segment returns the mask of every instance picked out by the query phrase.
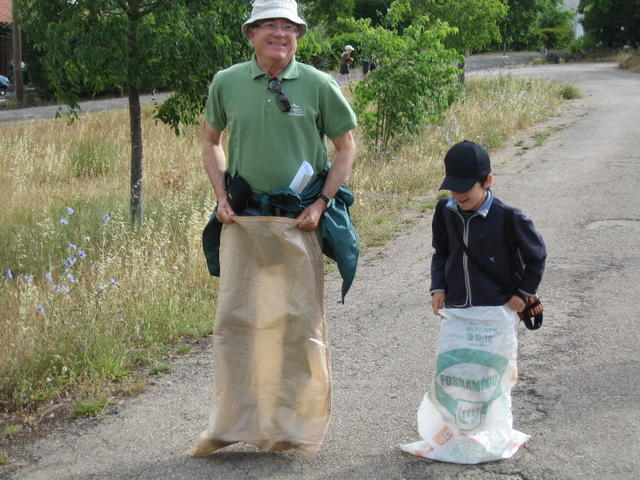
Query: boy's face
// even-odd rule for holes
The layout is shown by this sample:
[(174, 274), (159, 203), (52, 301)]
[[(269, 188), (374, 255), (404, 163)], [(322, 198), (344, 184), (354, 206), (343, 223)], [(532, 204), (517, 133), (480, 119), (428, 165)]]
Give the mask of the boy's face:
[(462, 193), (451, 191), (451, 195), (456, 201), (460, 209), (464, 211), (468, 211), (477, 210), (485, 201), (487, 194), (487, 190), (490, 186), (492, 182), (492, 175), (489, 175), (484, 185), (480, 184), (480, 182), (476, 182), (470, 190)]

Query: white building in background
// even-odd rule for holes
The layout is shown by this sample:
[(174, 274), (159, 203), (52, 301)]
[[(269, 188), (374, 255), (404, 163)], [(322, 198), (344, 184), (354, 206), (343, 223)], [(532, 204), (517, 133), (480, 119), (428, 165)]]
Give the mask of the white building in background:
[[(564, 0), (563, 3), (564, 9), (576, 13), (580, 2), (580, 0)], [(580, 22), (580, 16), (576, 14), (574, 22), (574, 26), (576, 38), (580, 37), (585, 33)]]

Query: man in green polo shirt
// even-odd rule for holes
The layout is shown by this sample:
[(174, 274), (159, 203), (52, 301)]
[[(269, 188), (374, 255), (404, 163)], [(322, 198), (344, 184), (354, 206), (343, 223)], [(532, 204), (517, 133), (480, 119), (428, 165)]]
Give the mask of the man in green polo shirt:
[[(311, 164), (316, 174), (322, 171), (328, 160), (325, 136), (330, 138), (336, 150), (329, 173), (320, 196), (299, 215), (299, 229), (315, 230), (327, 205), (345, 179), (355, 159), (355, 143), (351, 132), (356, 126), (355, 115), (332, 77), (310, 66), (296, 62), (294, 56), (297, 46), (297, 39), (306, 33), (304, 21), (297, 16), (295, 2), (272, 0), (254, 3), (254, 14), (243, 26), (243, 31), (253, 46), (255, 53), (251, 61), (235, 65), (216, 74), (210, 87), (206, 110), (203, 138), (203, 163), (215, 191), (218, 203), (217, 217), (223, 223), (232, 223), (234, 215), (242, 213), (233, 211), (227, 201), (225, 178), (225, 170), (232, 176), (239, 175), (246, 180), (255, 193), (267, 193), (290, 184), (301, 164), (306, 161)], [(222, 133), (225, 128), (229, 130), (228, 165), (222, 146)], [(265, 8), (256, 12), (259, 3), (266, 4)], [(273, 18), (264, 15), (282, 15)]]
[[(330, 372), (324, 314), (322, 252), (336, 260), (343, 279), (343, 299), (353, 279), (359, 248), (348, 210), (354, 198), (343, 183), (354, 162), (356, 151), (352, 131), (356, 125), (356, 117), (333, 77), (294, 60), (298, 39), (308, 31), (304, 20), (298, 16), (295, 0), (255, 0), (250, 18), (241, 27), (254, 49), (252, 59), (216, 73), (209, 89), (202, 142), (203, 163), (217, 197), (217, 208), (202, 237), (210, 272), (221, 277), (213, 342), (215, 379), (208, 430), (202, 432), (189, 455), (204, 455), (238, 442), (250, 443), (267, 452), (295, 448), (306, 454), (316, 454), (324, 437), (330, 414)], [(304, 161), (314, 170), (308, 185), (300, 192), (288, 188)], [(240, 178), (248, 183), (252, 195), (239, 206), (227, 193), (234, 193), (233, 180)], [(222, 140), (224, 130), (229, 133), (228, 157), (223, 150)], [(334, 144), (335, 152), (329, 164), (326, 137)]]

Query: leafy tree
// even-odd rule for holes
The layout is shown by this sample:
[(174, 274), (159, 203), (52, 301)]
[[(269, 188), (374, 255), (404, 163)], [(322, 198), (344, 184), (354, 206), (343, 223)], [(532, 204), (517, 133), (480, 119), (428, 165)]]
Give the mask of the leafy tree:
[(539, 21), (540, 35), (542, 43), (546, 48), (555, 49), (566, 49), (574, 38), (575, 34), (573, 23), (575, 15), (573, 12), (561, 8), (561, 0), (547, 0), (546, 6), (541, 13)]
[(540, 43), (539, 20), (542, 10), (542, 2), (539, 0), (508, 0), (507, 4), (509, 9), (507, 15), (499, 22), (501, 35), (506, 49), (507, 45), (516, 50), (524, 49)]
[(640, 0), (581, 0), (578, 9), (579, 13), (584, 14), (581, 22), (586, 35), (593, 37), (601, 46), (612, 48), (621, 47), (627, 44), (640, 47)]
[(297, 60), (314, 66), (319, 69), (326, 70), (331, 70), (336, 68), (338, 48), (334, 48), (335, 40), (328, 32), (328, 28), (325, 22), (321, 22), (308, 30), (307, 34), (303, 38), (298, 41), (298, 48), (296, 54)]
[(499, 21), (507, 14), (506, 0), (412, 0), (414, 14), (422, 14), (443, 21), (457, 29), (445, 39), (445, 45), (455, 49), (464, 54), (481, 51), (492, 43), (500, 39)]
[(507, 16), (500, 21), (500, 29), (504, 44), (504, 48), (509, 47), (516, 50), (531, 48), (537, 49), (543, 44), (549, 48), (564, 48), (574, 35), (573, 27), (574, 13), (563, 9), (563, 0), (506, 0), (509, 10)]
[(354, 16), (356, 19), (367, 18), (371, 19), (371, 24), (375, 26), (379, 25), (392, 1), (390, 0), (356, 0), (355, 3)]
[(113, 88), (126, 90), (129, 100), (131, 151), (131, 180), (130, 207), (132, 220), (142, 222), (143, 178), (143, 162), (140, 93), (168, 86), (176, 93), (157, 109), (156, 116), (179, 133), (182, 125), (195, 123), (203, 107), (207, 86), (216, 70), (233, 62), (236, 57), (246, 54), (246, 42), (241, 40), (240, 26), (242, 19), (246, 18), (249, 1), (201, 0), (16, 0), (16, 7), (23, 29), (41, 54), (43, 68), (57, 98), (71, 107), (77, 116), (79, 98), (83, 91), (100, 92)]
[(571, 28), (572, 26), (575, 14), (571, 11), (562, 8), (563, 5), (562, 0), (547, 0), (542, 3), (542, 7), (538, 23), (541, 28)]
[(430, 23), (426, 17), (415, 18), (412, 24), (399, 31), (399, 26), (410, 11), (407, 0), (394, 1), (385, 18), (387, 29), (381, 26), (373, 27), (370, 19), (344, 21), (345, 30), (357, 33), (360, 43), (376, 60), (378, 67), (357, 84), (354, 91), (354, 103), (364, 132), (376, 150), (385, 151), (402, 132), (419, 132), (427, 121), (436, 119), (454, 100), (458, 91), (457, 76), (459, 72), (454, 65), (461, 59), (456, 51), (444, 47), (442, 40), (454, 30), (441, 22)]
[(303, 17), (311, 27), (323, 22), (331, 29), (335, 26), (337, 19), (341, 17), (346, 18), (352, 16), (356, 0), (299, 0), (300, 10)]

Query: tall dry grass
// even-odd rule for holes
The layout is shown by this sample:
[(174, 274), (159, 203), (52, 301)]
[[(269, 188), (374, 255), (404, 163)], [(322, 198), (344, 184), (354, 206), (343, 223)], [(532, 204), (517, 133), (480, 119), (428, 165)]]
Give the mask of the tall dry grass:
[(148, 111), (144, 117), (146, 173), (146, 223), (139, 229), (129, 228), (128, 217), (128, 179), (129, 147), (127, 113), (123, 110), (89, 115), (69, 127), (64, 120), (38, 120), (2, 126), (2, 137), (0, 201), (6, 206), (0, 213), (0, 267), (3, 271), (0, 295), (0, 409), (17, 409), (35, 406), (81, 384), (91, 390), (127, 375), (137, 365), (166, 350), (166, 344), (181, 335), (201, 336), (210, 330), (216, 282), (210, 279), (202, 259), (199, 236), (212, 204), (210, 190), (200, 168), (198, 132), (194, 129), (178, 139), (168, 128), (155, 124)]
[(616, 59), (618, 63), (620, 68), (625, 69), (635, 72), (640, 73), (640, 49), (636, 48), (637, 49), (629, 49), (619, 53)]
[[(218, 282), (207, 274), (199, 237), (214, 204), (211, 189), (200, 165), (199, 129), (189, 130), (185, 136), (177, 137), (165, 126), (156, 124), (147, 110), (144, 114), (145, 202), (146, 222), (137, 230), (128, 224), (129, 147), (127, 111), (122, 110), (86, 115), (69, 127), (64, 119), (36, 120), (4, 125), (0, 132), (0, 201), (4, 207), (0, 212), (0, 368), (0, 411), (29, 410), (70, 392), (103, 396), (112, 384), (156, 356), (169, 352), (172, 341), (182, 336), (202, 336), (211, 330)], [(357, 199), (352, 211), (363, 247), (385, 243), (403, 224), (405, 213), (433, 205), (442, 172), (441, 158), (452, 143), (467, 138), (495, 148), (517, 131), (554, 114), (561, 102), (561, 85), (502, 77), (493, 79), (469, 79), (464, 97), (451, 108), (442, 122), (407, 140), (402, 148), (387, 152), (368, 151), (356, 130), (359, 152), (349, 183)]]

